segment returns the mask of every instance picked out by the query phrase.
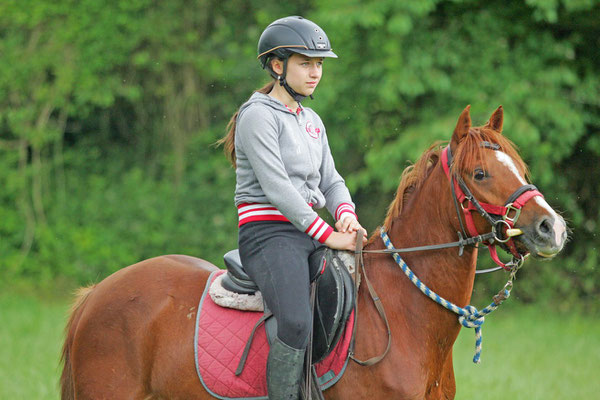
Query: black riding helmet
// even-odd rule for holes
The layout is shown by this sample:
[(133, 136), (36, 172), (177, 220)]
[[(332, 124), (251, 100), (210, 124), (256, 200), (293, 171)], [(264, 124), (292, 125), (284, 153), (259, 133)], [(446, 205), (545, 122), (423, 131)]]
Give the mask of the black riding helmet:
[[(262, 68), (268, 68), (270, 73), (286, 90), (296, 101), (300, 102), (306, 97), (297, 93), (287, 84), (286, 79), (287, 61), (292, 53), (296, 53), (311, 57), (326, 57), (337, 58), (337, 55), (331, 50), (331, 46), (328, 38), (324, 31), (317, 25), (311, 21), (299, 16), (291, 16), (276, 20), (269, 25), (262, 33), (258, 43), (258, 59), (260, 60)], [(276, 57), (284, 60), (283, 73), (280, 77), (272, 69), (269, 62), (272, 57)]]

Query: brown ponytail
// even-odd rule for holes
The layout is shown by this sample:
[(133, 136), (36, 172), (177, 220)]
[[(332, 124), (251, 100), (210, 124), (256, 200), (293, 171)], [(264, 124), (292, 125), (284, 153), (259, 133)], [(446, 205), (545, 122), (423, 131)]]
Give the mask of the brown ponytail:
[[(216, 142), (217, 146), (223, 145), (224, 153), (235, 169), (236, 165), (235, 144), (235, 137), (236, 121), (239, 111), (238, 109), (233, 115), (230, 120), (226, 127), (227, 133), (225, 136)], [(274, 80), (261, 87), (261, 88), (254, 91), (265, 94), (270, 93), (274, 86), (275, 82)]]

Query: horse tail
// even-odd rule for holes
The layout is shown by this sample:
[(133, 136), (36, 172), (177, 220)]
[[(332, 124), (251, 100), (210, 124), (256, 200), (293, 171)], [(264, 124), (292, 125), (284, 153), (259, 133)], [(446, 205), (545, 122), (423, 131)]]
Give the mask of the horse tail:
[(65, 340), (62, 351), (61, 362), (63, 364), (63, 368), (60, 380), (61, 392), (61, 400), (75, 400), (74, 383), (71, 361), (71, 350), (78, 321), (86, 301), (96, 285), (92, 285), (87, 287), (78, 289), (76, 293), (75, 298), (70, 311), (70, 315), (65, 330)]

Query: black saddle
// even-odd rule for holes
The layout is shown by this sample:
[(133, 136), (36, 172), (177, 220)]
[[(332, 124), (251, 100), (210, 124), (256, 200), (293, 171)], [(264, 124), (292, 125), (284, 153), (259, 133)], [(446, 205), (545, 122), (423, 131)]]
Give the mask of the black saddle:
[[(311, 282), (316, 281), (316, 296), (314, 310), (312, 361), (316, 363), (322, 360), (334, 349), (342, 334), (347, 320), (354, 306), (354, 283), (345, 265), (337, 255), (339, 251), (321, 247), (312, 253), (309, 257), (309, 265)], [(228, 272), (223, 278), (222, 283), (223, 288), (237, 293), (248, 294), (253, 294), (259, 289), (244, 270), (239, 255), (237, 248), (225, 254), (224, 259)], [(267, 335), (273, 337), (276, 333), (276, 324), (269, 321), (266, 326)]]
[[(259, 289), (253, 280), (247, 274), (243, 268), (238, 249), (234, 249), (224, 255), (224, 260), (228, 273), (222, 279), (221, 285), (228, 290), (236, 293), (253, 295)], [(312, 282), (319, 278), (323, 271), (322, 270), (324, 266), (322, 260), (326, 247), (321, 247), (309, 255), (310, 281)]]

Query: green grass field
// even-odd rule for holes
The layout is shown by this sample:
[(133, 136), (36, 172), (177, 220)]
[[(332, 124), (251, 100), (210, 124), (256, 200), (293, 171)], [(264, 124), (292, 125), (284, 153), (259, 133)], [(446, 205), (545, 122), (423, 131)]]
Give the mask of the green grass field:
[(551, 312), (517, 304), (509, 304), (507, 308), (499, 309), (487, 318), (483, 328), (483, 343), (482, 362), (478, 366), (472, 363), (475, 342), (474, 333), (471, 329), (463, 329), (455, 346), (454, 362), (457, 384), (457, 399), (508, 399), (545, 400), (596, 399), (600, 398), (600, 380), (598, 376), (600, 369), (600, 319), (577, 315), (557, 315)]
[[(488, 317), (483, 329), (483, 345), (482, 362), (479, 366), (472, 363), (474, 347), (474, 332), (464, 328), (455, 347), (455, 369), (457, 381), (457, 399), (522, 399), (526, 400), (543, 399), (591, 399), (600, 398), (600, 379), (596, 376), (600, 370), (600, 319), (578, 315), (559, 315), (512, 303)], [(58, 363), (62, 341), (62, 334), (68, 307), (67, 301), (43, 301), (34, 297), (0, 294), (0, 400), (19, 400), (58, 399), (58, 378), (60, 374)]]
[(29, 296), (15, 296), (0, 294), (0, 399), (7, 400), (26, 400), (51, 399), (55, 400), (59, 398), (58, 385), (58, 379), (60, 372), (58, 365), (62, 343), (62, 334), (66, 321), (66, 313), (69, 306), (67, 301), (45, 301)]

